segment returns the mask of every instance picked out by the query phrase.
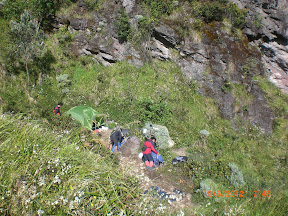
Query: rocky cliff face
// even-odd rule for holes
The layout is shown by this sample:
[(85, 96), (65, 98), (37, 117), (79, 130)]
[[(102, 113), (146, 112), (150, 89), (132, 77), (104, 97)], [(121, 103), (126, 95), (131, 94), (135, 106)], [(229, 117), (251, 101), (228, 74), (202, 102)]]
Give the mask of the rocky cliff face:
[[(117, 12), (123, 5), (129, 17), (132, 26), (136, 27), (137, 20), (142, 17), (142, 10), (138, 1), (134, 0), (118, 0), (116, 1), (106, 1), (105, 6), (90, 18), (65, 17), (65, 15), (58, 15), (56, 28), (62, 25), (67, 25), (70, 32), (77, 33), (72, 47), (76, 55), (91, 55), (99, 62), (108, 66), (119, 61), (126, 61), (136, 66), (142, 66), (147, 60), (156, 59), (173, 61), (180, 67), (187, 79), (196, 82), (199, 87), (200, 94), (214, 98), (219, 104), (219, 111), (236, 126), (236, 121), (248, 121), (252, 124), (257, 125), (264, 133), (271, 133), (273, 129), (274, 114), (267, 104), (263, 93), (252, 78), (256, 75), (268, 75), (271, 81), (275, 83), (282, 91), (288, 93), (288, 46), (287, 42), (288, 36), (288, 21), (287, 0), (280, 1), (258, 1), (232, 0), (241, 8), (247, 8), (249, 21), (244, 30), (247, 37), (243, 38), (234, 35), (221, 23), (202, 24), (202, 35), (198, 36), (191, 31), (187, 31), (185, 35), (177, 27), (180, 22), (187, 22), (188, 29), (192, 21), (188, 19), (181, 20), (186, 15), (179, 14), (165, 20), (154, 28), (152, 36), (146, 39), (140, 44), (130, 42), (120, 43), (118, 39), (116, 21), (119, 16)], [(251, 99), (244, 102), (239, 100), (237, 94), (230, 89), (233, 84), (244, 86), (245, 94), (249, 95)], [(76, 9), (77, 15), (85, 14), (86, 8), (85, 1), (79, 1)], [(175, 50), (180, 54), (176, 55), (171, 50)]]
[(264, 55), (262, 59), (268, 74), (270, 80), (284, 92), (288, 93), (288, 0), (264, 0), (258, 1), (236, 0), (232, 0), (241, 8), (248, 8), (248, 24), (244, 30), (249, 40), (255, 44), (260, 47)]

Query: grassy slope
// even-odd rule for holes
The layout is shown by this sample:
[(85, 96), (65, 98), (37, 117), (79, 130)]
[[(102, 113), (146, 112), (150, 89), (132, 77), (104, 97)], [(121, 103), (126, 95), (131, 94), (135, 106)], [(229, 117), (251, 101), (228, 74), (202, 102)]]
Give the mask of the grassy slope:
[(48, 214), (71, 214), (76, 211), (80, 214), (88, 213), (93, 214), (107, 213), (113, 211), (120, 211), (123, 209), (128, 212), (132, 209), (133, 200), (139, 196), (137, 190), (137, 184), (134, 179), (128, 177), (118, 169), (115, 169), (117, 161), (98, 145), (93, 151), (87, 151), (84, 149), (79, 136), (79, 130), (70, 130), (68, 134), (62, 133), (56, 133), (42, 126), (43, 123), (35, 121), (28, 120), (20, 116), (7, 116), (1, 115), (0, 119), (1, 125), (0, 135), (1, 167), (0, 187), (1, 195), (0, 207), (2, 213), (9, 213), (15, 215), (21, 215), (27, 213), (35, 214), (36, 210), (41, 210)]

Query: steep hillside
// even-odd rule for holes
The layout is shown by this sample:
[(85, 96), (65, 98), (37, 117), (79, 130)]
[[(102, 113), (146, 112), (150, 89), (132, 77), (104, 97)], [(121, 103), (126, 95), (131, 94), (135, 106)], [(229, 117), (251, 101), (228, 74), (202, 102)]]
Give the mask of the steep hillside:
[[(0, 50), (0, 105), (2, 114), (0, 118), (1, 186), (0, 212), (9, 215), (168, 215), (287, 215), (288, 203), (287, 189), (288, 125), (287, 68), (287, 1), (271, 1), (183, 0), (179, 1), (165, 0), (120, 0), (95, 1), (91, 0), (19, 1), (6, 0), (0, 3)], [(72, 106), (87, 104), (108, 116), (113, 128), (117, 124), (123, 127), (140, 128), (149, 123), (167, 126), (172, 139), (175, 143), (174, 147), (160, 149), (166, 165), (149, 173), (138, 158), (117, 156), (107, 151), (109, 134), (99, 137), (90, 133), (65, 114)], [(172, 204), (143, 194), (149, 186), (157, 186), (171, 193), (176, 189), (184, 193), (187, 199)], [(60, 100), (64, 103), (61, 116), (53, 116), (52, 109)], [(178, 155), (186, 155), (189, 161), (175, 165), (170, 162)], [(137, 134), (141, 144), (144, 140), (143, 134)]]

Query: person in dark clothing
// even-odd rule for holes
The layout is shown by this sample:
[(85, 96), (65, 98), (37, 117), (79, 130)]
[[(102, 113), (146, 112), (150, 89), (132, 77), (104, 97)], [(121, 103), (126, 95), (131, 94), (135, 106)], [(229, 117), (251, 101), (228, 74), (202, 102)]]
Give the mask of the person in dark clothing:
[(152, 170), (153, 168), (153, 162), (152, 151), (158, 155), (160, 153), (155, 150), (155, 145), (156, 139), (155, 137), (151, 137), (149, 140), (145, 141), (142, 149), (143, 157), (144, 158), (142, 158), (145, 163), (146, 166), (148, 170)]
[(121, 130), (122, 129), (118, 130), (114, 132), (112, 132), (112, 134), (110, 136), (110, 144), (109, 148), (112, 152), (113, 145), (115, 145), (115, 153), (119, 152), (118, 151), (118, 145), (120, 145), (120, 144), (124, 138), (122, 133)]
[(59, 102), (57, 106), (53, 109), (53, 113), (56, 115), (62, 116), (61, 115), (60, 109), (63, 104), (62, 102)]

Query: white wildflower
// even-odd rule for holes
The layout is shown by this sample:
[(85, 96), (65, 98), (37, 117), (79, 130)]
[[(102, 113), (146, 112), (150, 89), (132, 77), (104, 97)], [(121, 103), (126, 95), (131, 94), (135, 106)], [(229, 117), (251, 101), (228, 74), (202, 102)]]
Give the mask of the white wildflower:
[(40, 215), (44, 214), (44, 211), (40, 209), (38, 211), (37, 209), (38, 216), (42, 216)]
[(81, 148), (78, 146), (76, 146), (75, 149), (78, 150)]
[(185, 215), (183, 211), (181, 209), (179, 214), (176, 215), (179, 216), (184, 216)]
[(81, 202), (80, 198), (76, 196), (74, 201), (77, 205), (78, 204)]
[(55, 183), (60, 184), (61, 182), (61, 180), (58, 175), (56, 175), (54, 181), (53, 179), (53, 183)]
[(63, 205), (65, 205), (69, 202), (68, 201), (67, 199), (63, 199)]
[(56, 206), (56, 205), (60, 204), (59, 203), (57, 199), (56, 201), (52, 202), (52, 205)]
[(125, 216), (124, 211), (122, 209), (121, 212), (120, 211), (119, 216)]
[(25, 205), (29, 204), (31, 201), (31, 199), (29, 197), (26, 201), (25, 199)]
[(69, 207), (70, 209), (74, 209), (74, 201), (72, 201), (69, 203)]
[(84, 191), (79, 191), (81, 192), (78, 192), (79, 197), (82, 197), (84, 195)]

